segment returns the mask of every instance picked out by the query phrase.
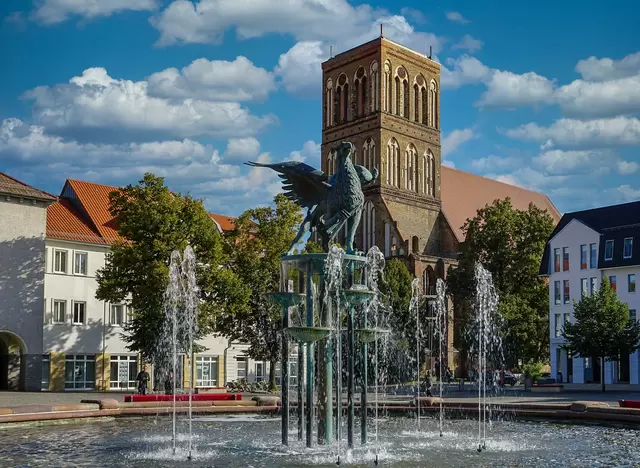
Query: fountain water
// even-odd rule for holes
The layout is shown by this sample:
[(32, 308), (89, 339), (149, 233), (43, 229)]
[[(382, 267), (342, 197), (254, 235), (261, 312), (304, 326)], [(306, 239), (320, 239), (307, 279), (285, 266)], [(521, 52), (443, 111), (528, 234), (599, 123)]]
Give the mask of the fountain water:
[[(198, 330), (197, 319), (198, 297), (198, 289), (196, 281), (196, 269), (195, 254), (189, 245), (181, 256), (179, 251), (173, 251), (170, 258), (169, 273), (169, 281), (164, 296), (164, 315), (163, 336), (160, 340), (157, 363), (161, 367), (170, 363), (170, 372), (165, 368), (161, 374), (170, 374), (173, 392), (172, 435), (172, 449), (174, 456), (177, 449), (177, 427), (176, 394), (178, 371), (178, 360), (181, 352), (188, 353), (189, 359), (193, 362), (193, 349), (194, 337)], [(188, 459), (192, 459), (192, 411), (193, 371), (190, 377), (188, 419), (189, 426), (188, 447)], [(171, 355), (169, 360), (165, 358), (166, 349), (163, 349), (168, 343)]]
[(421, 338), (420, 333), (421, 329), (419, 312), (420, 298), (420, 292), (419, 279), (415, 277), (412, 281), (411, 288), (412, 293), (410, 301), (410, 312), (416, 316), (416, 328), (415, 332), (416, 346), (416, 365), (417, 373), (416, 380), (417, 384), (416, 397), (416, 403), (417, 407), (416, 416), (416, 421), (417, 431), (419, 432), (421, 428), (420, 390), (420, 340)]
[(447, 320), (446, 297), (446, 286), (443, 280), (438, 278), (436, 282), (436, 291), (437, 295), (436, 304), (436, 318), (435, 322), (436, 328), (436, 334), (438, 338), (439, 346), (439, 373), (438, 377), (439, 385), (439, 396), (440, 400), (439, 405), (439, 425), (440, 437), (443, 437), (443, 423), (444, 419), (443, 398), (443, 384), (442, 371), (445, 363), (444, 356), (444, 344), (447, 337)]
[[(495, 368), (502, 368), (502, 349), (501, 336), (499, 332), (499, 317), (497, 312), (498, 296), (494, 286), (491, 274), (478, 262), (475, 267), (476, 296), (475, 305), (475, 321), (470, 329), (475, 336), (474, 351), (477, 355), (478, 377), (478, 453), (486, 448), (486, 429), (491, 417), (491, 405), (487, 398), (487, 372), (490, 371), (493, 377)], [(491, 382), (495, 381), (492, 376)]]

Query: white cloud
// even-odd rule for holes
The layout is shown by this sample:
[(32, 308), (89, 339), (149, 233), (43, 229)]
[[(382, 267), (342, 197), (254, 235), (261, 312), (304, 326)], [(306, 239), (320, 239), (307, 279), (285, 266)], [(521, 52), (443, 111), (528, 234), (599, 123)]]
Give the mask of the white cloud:
[(36, 2), (39, 6), (32, 14), (33, 19), (44, 24), (56, 24), (64, 21), (71, 16), (78, 16), (90, 19), (102, 16), (110, 16), (115, 13), (127, 10), (138, 11), (154, 10), (158, 4), (157, 0), (47, 0)]
[(187, 138), (199, 136), (208, 136), (220, 138), (234, 138), (252, 136), (277, 119), (271, 115), (260, 117), (253, 115), (237, 102), (216, 102), (193, 99), (183, 99), (171, 100), (150, 96), (148, 92), (148, 83), (144, 81), (135, 82), (128, 80), (111, 78), (104, 68), (91, 68), (84, 71), (82, 76), (72, 78), (69, 84), (38, 87), (24, 94), (26, 98), (33, 100), (33, 116), (36, 122), (45, 127), (48, 132), (93, 141), (113, 141), (118, 138), (127, 141), (154, 140), (167, 138)]
[(585, 80), (594, 81), (606, 81), (629, 77), (640, 74), (640, 51), (629, 55), (619, 60), (615, 60), (610, 58), (597, 58), (593, 56), (578, 62), (575, 69)]
[(217, 60), (211, 61), (204, 58), (199, 58), (181, 70), (170, 68), (152, 74), (148, 79), (148, 96), (176, 99), (197, 99), (217, 101), (235, 101), (264, 100), (270, 92), (276, 88), (273, 74), (263, 68), (257, 67), (247, 57), (239, 56), (233, 61)]
[(320, 64), (328, 58), (326, 51), (326, 47), (321, 41), (303, 41), (297, 43), (288, 51), (280, 56), (275, 72), (280, 78), (286, 90), (291, 93), (296, 94), (316, 94), (321, 92), (322, 85), (321, 78), (321, 69)]
[(640, 119), (633, 117), (616, 117), (616, 118), (585, 121), (572, 119), (561, 119), (554, 122), (551, 126), (544, 127), (532, 122), (513, 129), (506, 130), (506, 136), (525, 141), (546, 142), (546, 147), (556, 146), (568, 148), (592, 148), (596, 149), (623, 146), (633, 146), (640, 145)]
[(616, 192), (621, 195), (622, 199), (621, 201), (624, 202), (638, 201), (640, 198), (640, 189), (634, 188), (627, 184), (621, 185), (616, 188)]
[(452, 49), (457, 50), (464, 50), (470, 53), (476, 52), (481, 49), (483, 45), (482, 41), (474, 38), (470, 35), (466, 33), (460, 41), (452, 46)]
[(483, 158), (475, 159), (471, 161), (471, 167), (475, 170), (481, 172), (500, 172), (514, 169), (523, 162), (520, 158), (508, 156), (504, 157), (494, 155), (490, 155)]
[(321, 145), (317, 143), (312, 140), (308, 140), (310, 141), (305, 142), (302, 149), (293, 151), (290, 154), (290, 159), (296, 161), (305, 162), (313, 167), (320, 168), (321, 160)]
[(421, 24), (426, 22), (426, 18), (424, 14), (420, 10), (413, 8), (407, 7), (403, 7), (400, 11), (401, 15), (408, 18), (417, 23)]
[[(629, 74), (635, 70), (633, 61), (628, 60), (631, 56), (625, 57), (620, 63), (627, 61), (625, 66), (612, 67), (617, 73), (611, 72), (609, 81), (594, 81), (576, 80), (564, 86), (558, 86), (556, 80), (550, 79), (531, 71), (522, 74), (489, 68), (477, 59), (466, 54), (455, 59), (449, 58), (441, 71), (441, 83), (444, 88), (455, 88), (470, 84), (484, 84), (487, 88), (475, 105), (480, 107), (513, 108), (520, 106), (559, 105), (566, 116), (584, 119), (640, 113), (640, 70), (633, 76), (615, 76)], [(606, 78), (604, 71), (597, 72), (593, 70), (584, 76)]]
[(499, 181), (531, 190), (539, 191), (543, 191), (548, 188), (556, 186), (566, 182), (568, 177), (564, 175), (551, 175), (547, 173), (536, 170), (530, 167), (524, 167), (506, 174), (498, 174), (492, 173), (484, 175)]
[(446, 17), (448, 20), (462, 24), (466, 24), (470, 22), (470, 21), (463, 17), (459, 12), (451, 11), (446, 13)]
[(466, 129), (454, 130), (449, 133), (446, 137), (442, 138), (441, 144), (442, 150), (442, 155), (446, 156), (455, 151), (459, 146), (472, 139), (477, 138), (477, 136), (471, 128)]
[(176, 183), (233, 176), (237, 173), (237, 168), (222, 163), (218, 151), (211, 147), (189, 139), (178, 141), (155, 141), (143, 143), (111, 144), (83, 143), (48, 134), (42, 126), (32, 125), (30, 126), (18, 119), (5, 119), (0, 127), (0, 157), (4, 164), (39, 173), (48, 178), (58, 174), (61, 178), (73, 177), (82, 178), (91, 173), (90, 180), (97, 181), (103, 176), (116, 179), (123, 178), (129, 180), (149, 172), (168, 177)]
[(247, 137), (249, 138), (229, 139), (225, 156), (236, 159), (249, 158), (255, 158), (260, 152), (260, 143), (255, 137)]
[(539, 104), (551, 102), (554, 90), (554, 82), (533, 72), (529, 72), (522, 74), (517, 74), (507, 71), (493, 70), (491, 77), (486, 83), (488, 88), (482, 95), (476, 105), (483, 107), (498, 107), (507, 108), (519, 106), (534, 106)]
[(480, 62), (477, 58), (466, 55), (462, 55), (456, 59), (447, 59), (446, 64), (451, 68), (441, 67), (441, 85), (445, 88), (457, 88), (464, 85), (471, 84), (476, 84), (485, 82), (490, 79), (493, 72), (490, 68)]
[(447, 167), (454, 168), (456, 167), (454, 162), (450, 160), (442, 160), (441, 164)]
[(640, 164), (633, 161), (628, 161), (620, 160), (616, 162), (616, 168), (619, 174), (624, 175), (628, 175), (636, 173), (640, 168)]
[(640, 112), (640, 74), (634, 76), (602, 82), (594, 82), (578, 80), (557, 89), (554, 94), (555, 101), (561, 106), (563, 113), (569, 117), (573, 116), (582, 118), (601, 117), (608, 117), (625, 114), (631, 114)]
[(571, 174), (588, 172), (592, 172), (599, 169), (608, 168), (616, 164), (618, 157), (614, 152), (606, 151), (572, 150), (566, 151), (556, 150), (545, 151), (533, 158), (532, 164), (550, 174)]

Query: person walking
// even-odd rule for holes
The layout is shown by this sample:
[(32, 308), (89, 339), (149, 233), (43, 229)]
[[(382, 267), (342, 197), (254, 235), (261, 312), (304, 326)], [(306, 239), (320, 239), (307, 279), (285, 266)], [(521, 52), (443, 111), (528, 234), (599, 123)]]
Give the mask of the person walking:
[(148, 384), (150, 380), (150, 376), (147, 370), (146, 365), (144, 365), (141, 371), (137, 374), (136, 380), (138, 383), (138, 395), (146, 395)]

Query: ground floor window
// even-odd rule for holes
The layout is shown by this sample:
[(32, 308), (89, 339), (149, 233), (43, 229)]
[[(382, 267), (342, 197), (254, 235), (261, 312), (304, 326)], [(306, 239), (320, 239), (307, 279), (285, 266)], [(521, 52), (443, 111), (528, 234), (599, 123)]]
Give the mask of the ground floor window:
[(65, 389), (95, 389), (95, 355), (91, 355), (67, 355), (65, 359)]
[(256, 362), (255, 366), (255, 370), (256, 382), (259, 382), (265, 380), (265, 367), (266, 367), (264, 362)]
[(245, 357), (238, 357), (236, 358), (237, 364), (237, 379), (239, 380), (248, 378), (247, 377), (247, 358)]
[(42, 356), (42, 363), (41, 386), (41, 390), (45, 391), (49, 391), (50, 381), (50, 356), (47, 354)]
[(133, 389), (137, 387), (136, 379), (138, 371), (137, 370), (138, 367), (137, 356), (133, 355), (112, 355), (110, 359), (110, 389)]
[(218, 377), (218, 356), (196, 356), (196, 387), (217, 387)]

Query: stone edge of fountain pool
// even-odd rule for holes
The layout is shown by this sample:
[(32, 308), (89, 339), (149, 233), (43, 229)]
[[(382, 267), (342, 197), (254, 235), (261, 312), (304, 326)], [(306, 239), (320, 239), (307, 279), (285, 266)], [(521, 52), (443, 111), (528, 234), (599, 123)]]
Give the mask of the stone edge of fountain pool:
[[(172, 413), (173, 407), (172, 402), (144, 402), (126, 403), (111, 399), (84, 400), (79, 404), (44, 405), (25, 405), (0, 408), (0, 424), (31, 423), (44, 423), (48, 424), (67, 423), (71, 420), (80, 420), (137, 416), (153, 416)], [(575, 401), (559, 403), (508, 403), (492, 406), (492, 414), (502, 417), (511, 417), (515, 419), (541, 419), (559, 422), (563, 421), (590, 424), (628, 425), (640, 429), (640, 409), (611, 406), (605, 402), (589, 401)], [(199, 414), (271, 414), (280, 412), (280, 399), (276, 397), (258, 397), (252, 400), (192, 402), (192, 413)], [(442, 404), (447, 416), (462, 417), (478, 414), (477, 403), (464, 403), (453, 401), (443, 401)], [(403, 401), (380, 402), (380, 408), (392, 415), (404, 415), (416, 412), (416, 399), (408, 399)], [(421, 414), (439, 413), (440, 401), (438, 397), (421, 397), (420, 402)], [(176, 411), (181, 413), (188, 412), (188, 402), (176, 402)], [(370, 404), (369, 409), (374, 409), (374, 405)]]

